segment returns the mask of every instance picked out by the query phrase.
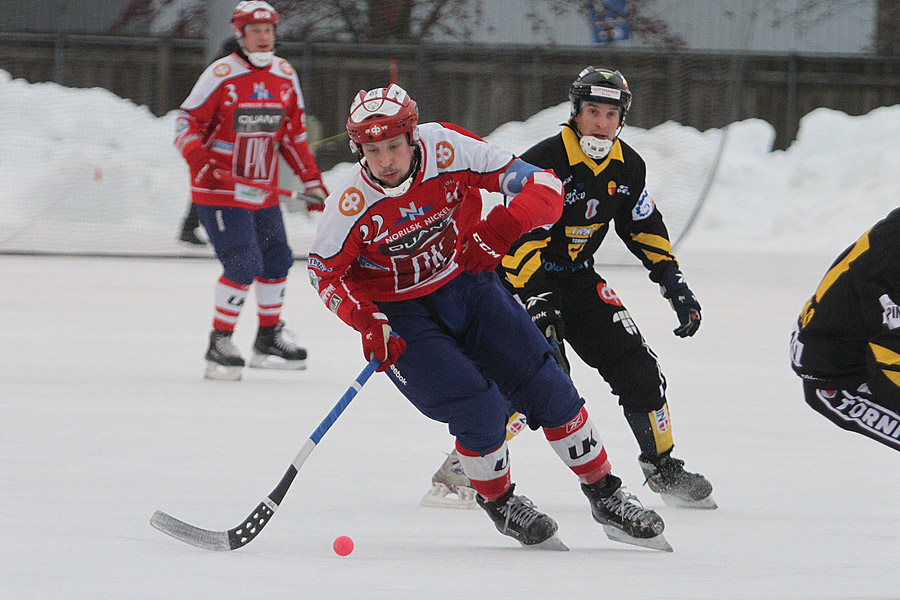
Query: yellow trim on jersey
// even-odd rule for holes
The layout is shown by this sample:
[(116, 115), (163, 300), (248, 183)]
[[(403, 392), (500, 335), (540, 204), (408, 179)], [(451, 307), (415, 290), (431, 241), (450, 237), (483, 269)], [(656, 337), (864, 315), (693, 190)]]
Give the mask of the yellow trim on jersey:
[(818, 302), (834, 282), (845, 272), (849, 269), (851, 263), (869, 249), (869, 231), (867, 231), (855, 244), (851, 251), (837, 264), (828, 271), (817, 289), (815, 299)]
[(663, 236), (654, 234), (644, 233), (631, 234), (632, 240), (638, 243), (656, 250), (657, 252), (644, 248), (643, 252), (652, 263), (675, 259), (671, 252), (671, 242)]
[[(900, 367), (900, 354), (889, 349), (871, 342), (869, 345), (872, 350), (874, 357), (879, 364), (891, 367)], [(900, 386), (900, 372), (888, 368), (882, 370), (883, 374), (895, 385)]]
[(585, 225), (565, 226), (565, 233), (569, 241), (567, 251), (572, 261), (576, 261), (579, 254), (584, 247), (595, 233), (602, 228), (607, 226), (607, 223), (594, 223), (596, 224)]
[(574, 166), (579, 163), (583, 163), (592, 170), (593, 174), (596, 176), (605, 169), (611, 160), (617, 160), (624, 163), (624, 158), (619, 140), (615, 141), (612, 148), (606, 158), (599, 165), (596, 161), (585, 154), (580, 145), (577, 134), (569, 127), (564, 127), (562, 131), (562, 138), (569, 161), (570, 166)]
[(869, 238), (871, 229), (862, 235), (845, 257), (832, 267), (826, 274), (820, 283), (813, 297), (806, 302), (801, 313), (800, 322), (800, 327), (805, 328), (815, 313), (814, 302), (817, 304), (839, 277), (849, 270), (850, 264), (868, 250), (870, 245)]
[(888, 379), (896, 386), (900, 387), (900, 373), (893, 371), (883, 370), (883, 372)]
[(875, 359), (881, 364), (887, 365), (900, 366), (900, 354), (882, 346), (874, 343), (870, 343)]
[(540, 250), (548, 245), (550, 237), (544, 239), (528, 241), (519, 246), (513, 254), (509, 254), (503, 257), (502, 264), (506, 272), (506, 279), (516, 288), (524, 287), (533, 274), (541, 267), (541, 255)]

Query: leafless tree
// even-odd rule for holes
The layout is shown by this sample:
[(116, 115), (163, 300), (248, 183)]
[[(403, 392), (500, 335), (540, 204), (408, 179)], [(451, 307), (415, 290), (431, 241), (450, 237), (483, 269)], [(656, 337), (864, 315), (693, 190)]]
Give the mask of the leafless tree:
[[(464, 41), (471, 38), (475, 27), (479, 26), (486, 3), (494, 0), (277, 0), (273, 3), (282, 17), (278, 34), (285, 39), (311, 41), (337, 41), (367, 43), (404, 43), (411, 44), (439, 40)], [(577, 13), (601, 32), (626, 24), (632, 36), (650, 44), (672, 47), (684, 46), (684, 41), (671, 33), (665, 22), (652, 16), (648, 9), (652, 0), (630, 0), (618, 3), (605, 0), (540, 0), (521, 15), (530, 22), (535, 35), (551, 32), (553, 19)], [(161, 16), (166, 13), (166, 22), (171, 24), (166, 33), (172, 35), (190, 37), (203, 37), (207, 21), (206, 3), (201, 0), (132, 0), (113, 27), (113, 33), (137, 33), (153, 30)], [(627, 11), (616, 11), (617, 4), (627, 6)], [(552, 41), (558, 44), (566, 44), (566, 39)]]

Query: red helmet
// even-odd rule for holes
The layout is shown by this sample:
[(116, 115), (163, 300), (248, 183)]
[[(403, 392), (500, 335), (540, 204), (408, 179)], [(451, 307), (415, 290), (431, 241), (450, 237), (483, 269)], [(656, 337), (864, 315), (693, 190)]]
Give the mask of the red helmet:
[(243, 37), (244, 28), (248, 25), (256, 23), (269, 23), (277, 27), (279, 20), (278, 12), (267, 2), (259, 0), (245, 0), (238, 3), (234, 10), (231, 23), (236, 37), (239, 39)]
[(418, 112), (417, 105), (399, 85), (392, 84), (387, 88), (377, 88), (369, 91), (361, 90), (351, 104), (350, 112), (346, 125), (351, 142), (351, 147), (357, 151), (357, 144), (376, 142), (392, 138), (405, 133), (411, 144), (418, 140)]

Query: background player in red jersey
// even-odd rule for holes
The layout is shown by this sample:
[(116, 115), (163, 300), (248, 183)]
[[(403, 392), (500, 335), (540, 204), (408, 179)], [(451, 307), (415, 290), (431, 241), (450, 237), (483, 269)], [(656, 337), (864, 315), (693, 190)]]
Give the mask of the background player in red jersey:
[[(399, 390), (425, 416), (448, 425), (465, 472), (477, 493), (476, 499), (500, 532), (526, 545), (566, 549), (556, 536), (557, 523), (525, 498), (514, 493), (506, 441), (506, 423), (511, 410), (522, 412), (533, 429), (541, 428), (554, 451), (577, 476), (594, 516), (611, 539), (670, 551), (663, 535), (664, 522), (654, 511), (643, 508), (612, 473), (606, 451), (574, 385), (554, 359), (552, 351), (521, 305), (504, 289), (494, 270), (514, 240), (532, 228), (555, 222), (562, 208), (562, 184), (551, 171), (541, 170), (455, 126), (438, 123), (418, 124), (417, 106), (400, 86), (393, 86), (360, 92), (351, 105), (347, 126), (353, 148), (360, 154), (360, 165), (328, 199), (309, 257), (309, 273), (322, 301), (336, 315), (361, 334), (364, 357), (377, 359)], [(494, 207), (483, 220), (480, 189), (503, 193), (512, 199), (507, 206)]]
[(235, 8), (231, 23), (240, 48), (206, 68), (179, 111), (175, 143), (190, 167), (192, 200), (223, 268), (215, 290), (215, 314), (208, 347), (206, 378), (240, 380), (244, 360), (231, 338), (251, 285), (255, 283), (258, 306), (259, 326), (250, 363), (253, 368), (305, 369), (306, 351), (290, 340), (280, 318), (287, 275), (293, 261), (279, 206), (278, 185), (278, 159), (280, 154), (305, 185), (307, 194), (324, 200), (327, 194), (306, 140), (304, 104), (296, 73), (287, 61), (274, 55), (275, 36), (279, 15), (266, 1), (241, 1)]

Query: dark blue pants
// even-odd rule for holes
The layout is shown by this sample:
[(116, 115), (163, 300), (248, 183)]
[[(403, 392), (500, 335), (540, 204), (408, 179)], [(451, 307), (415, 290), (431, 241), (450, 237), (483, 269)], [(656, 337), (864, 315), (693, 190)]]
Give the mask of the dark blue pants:
[(532, 428), (561, 426), (575, 417), (584, 403), (571, 381), (555, 361), (550, 347), (525, 310), (504, 288), (495, 274), (465, 272), (432, 294), (413, 300), (377, 303), (379, 310), (386, 314), (392, 328), (407, 342), (407, 349), (388, 373), (395, 384), (417, 409), (433, 420), (448, 423), (450, 433), (467, 449), (485, 454), (498, 448), (505, 441), (507, 420), (511, 409), (523, 413)]
[(280, 206), (275, 206), (257, 210), (232, 207), (223, 207), (196, 205), (199, 216), (217, 256), (224, 268), (224, 276), (232, 282), (250, 286), (256, 277), (273, 280), (285, 278), (293, 263), (293, 254), (288, 244)]

